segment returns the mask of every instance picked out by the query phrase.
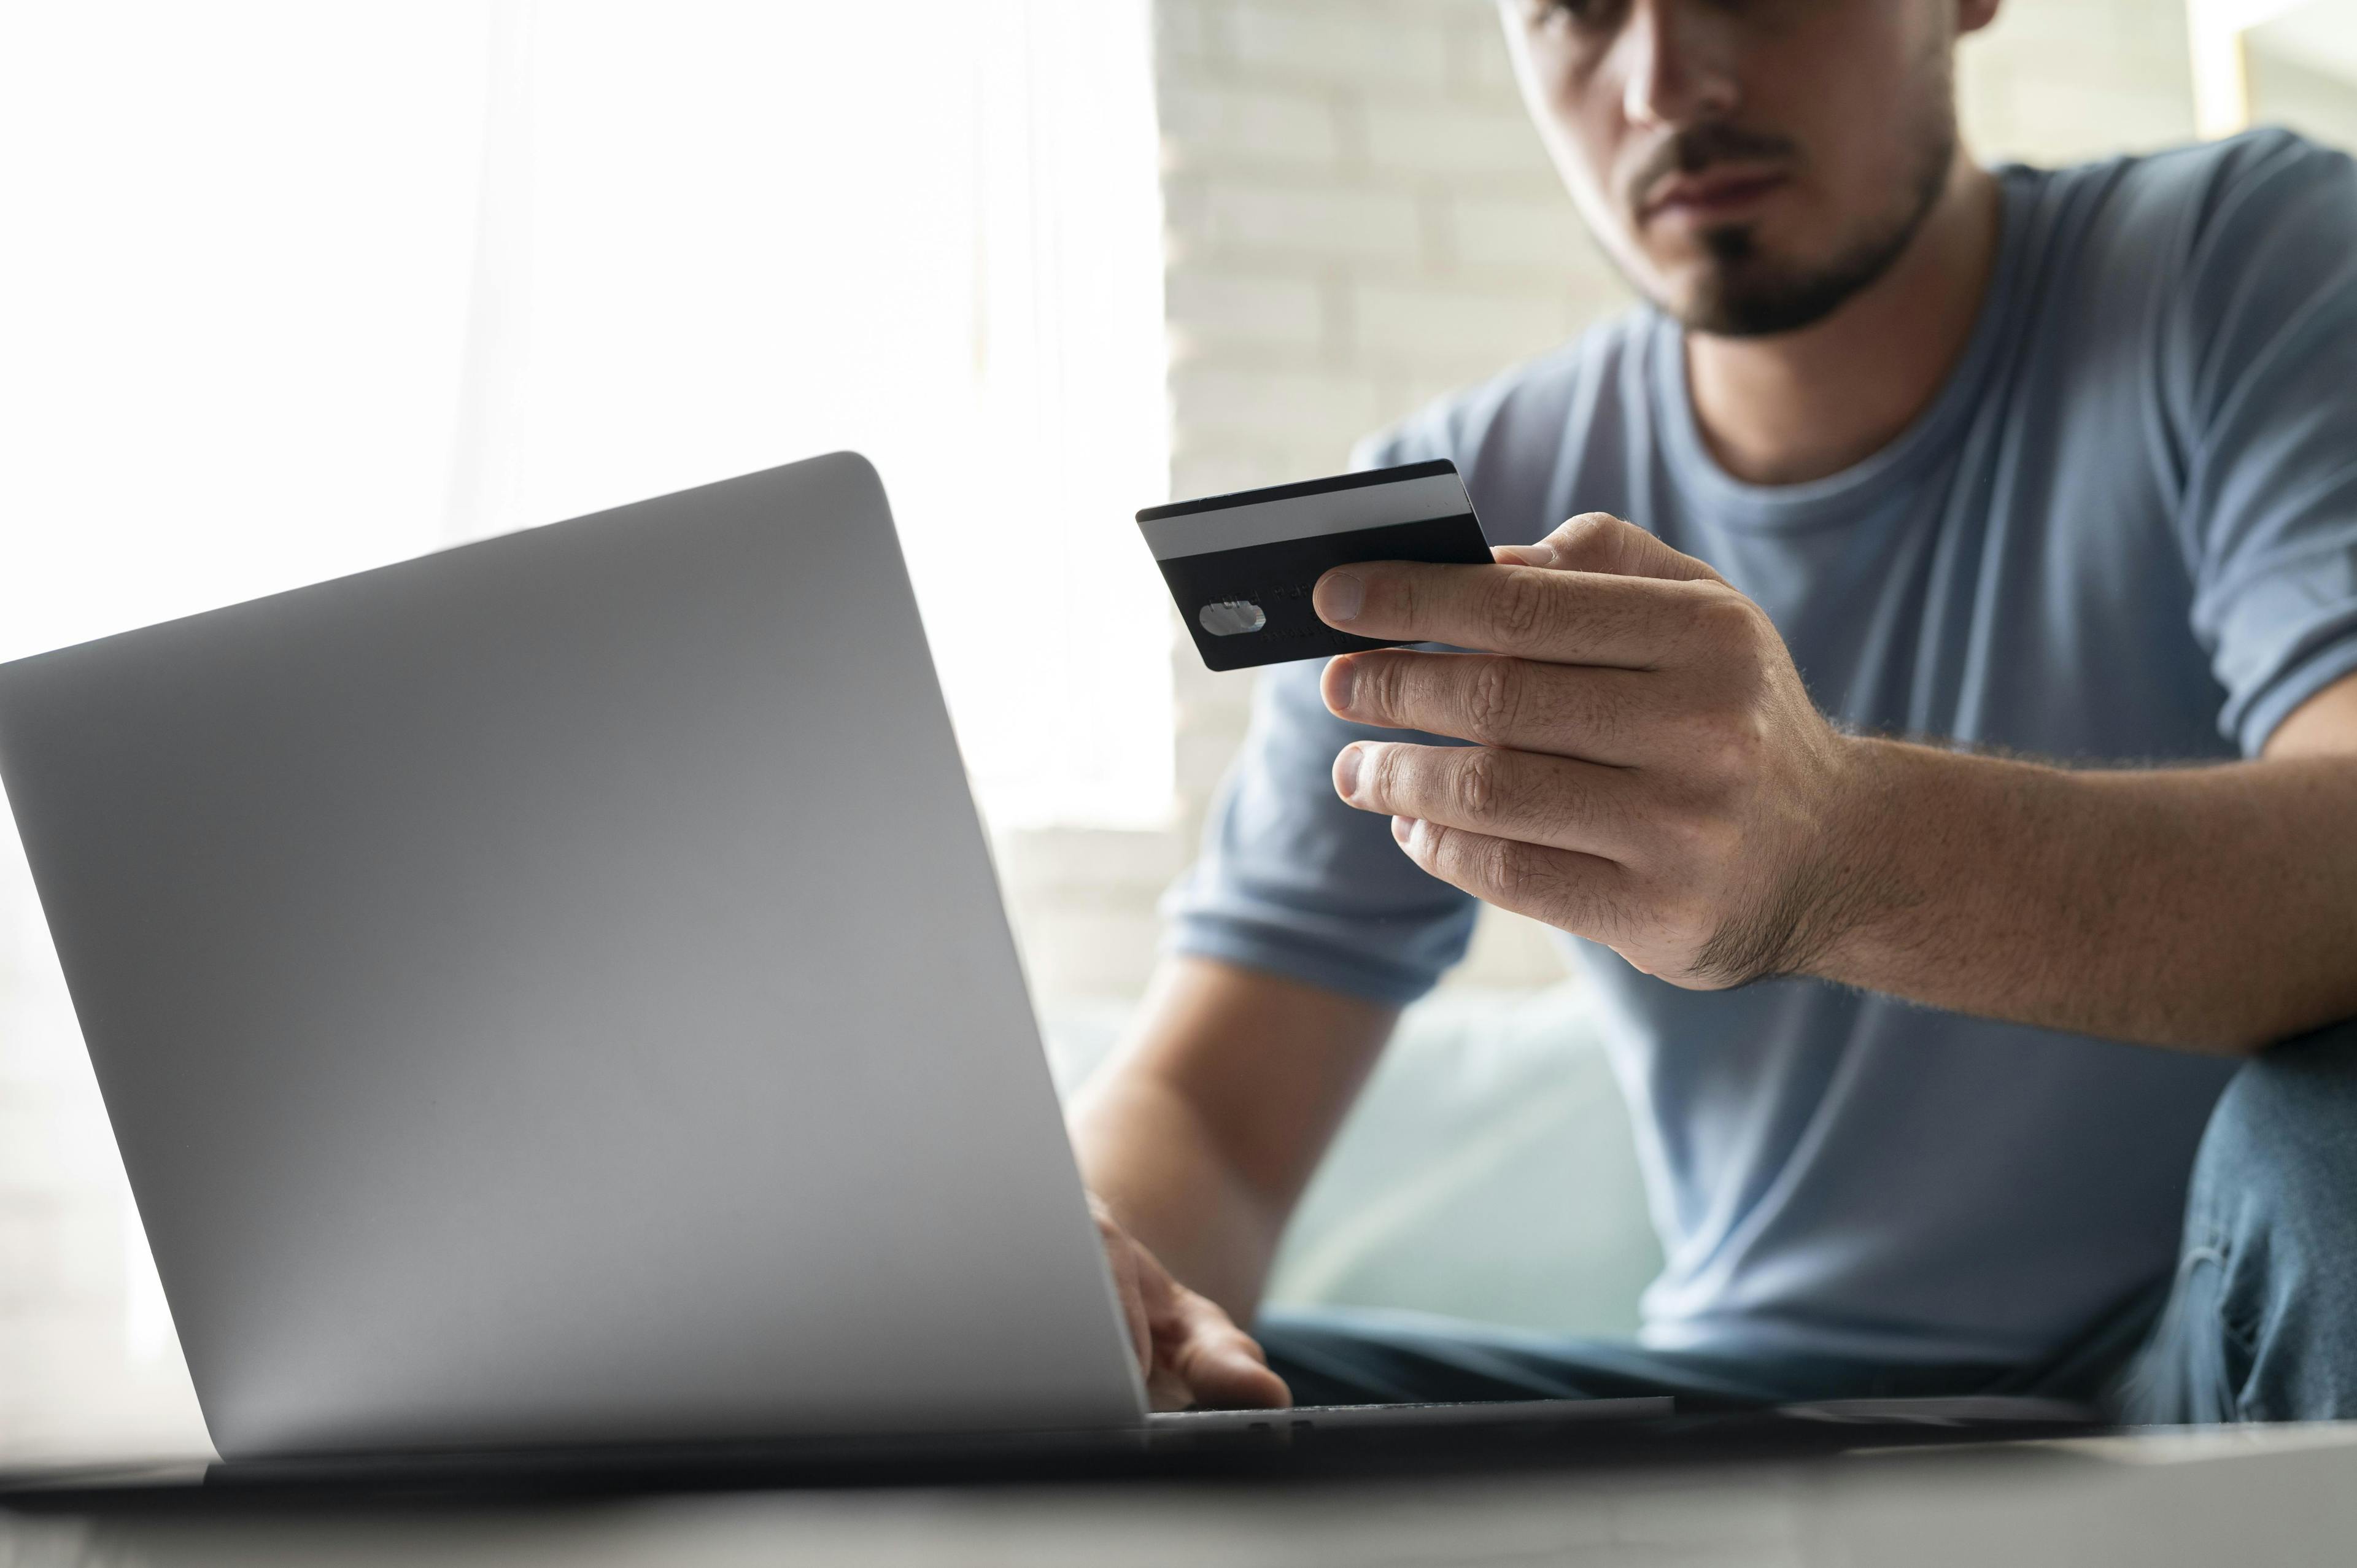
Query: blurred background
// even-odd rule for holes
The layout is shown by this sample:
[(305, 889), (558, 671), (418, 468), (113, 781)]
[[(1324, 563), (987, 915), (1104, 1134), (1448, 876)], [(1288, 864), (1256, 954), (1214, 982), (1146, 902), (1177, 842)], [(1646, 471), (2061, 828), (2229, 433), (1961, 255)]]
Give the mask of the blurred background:
[[(1082, 1079), (1114, 1040), (1154, 960), (1157, 896), (1182, 866), (1244, 720), (1250, 676), (1211, 676), (1193, 660), (1128, 519), (1142, 505), (1335, 471), (1354, 438), (1630, 302), (1579, 227), (1517, 102), (1491, 0), (915, 0), (892, 5), (424, 0), (402, 5), (130, 3), (9, 9), (0, 28), (0, 593), (1, 659), (844, 446), (870, 454), (885, 475), (1061, 1083)], [(1621, 1331), (1655, 1262), (1620, 1104), (1578, 993), (1535, 928), (1491, 913), (1465, 965), (1413, 1016), (1286, 1241), (1277, 1295), (1417, 1306), (1566, 1329)], [(201, 1450), (203, 1432), (20, 852), (0, 828), (0, 1455)], [(1960, 91), (1968, 142), (1984, 159), (2058, 163), (2276, 123), (2357, 145), (2356, 0), (2012, 0), (1993, 29), (1964, 45)], [(1005, 604), (1046, 602), (1059, 614), (1009, 621)]]

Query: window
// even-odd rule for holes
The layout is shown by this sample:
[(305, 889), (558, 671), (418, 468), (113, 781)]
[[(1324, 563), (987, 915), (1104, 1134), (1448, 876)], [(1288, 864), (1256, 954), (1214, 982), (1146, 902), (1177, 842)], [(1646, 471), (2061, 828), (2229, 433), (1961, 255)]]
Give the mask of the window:
[(550, 521), (843, 446), (866, 451), (886, 477), (977, 792), (1000, 824), (1153, 820), (1168, 804), (1171, 725), (1167, 611), (1128, 513), (1162, 497), (1165, 481), (1158, 217), (1145, 0), (642, 5), (449, 0), (401, 8), (265, 5), (55, 8), (20, 22), (0, 81), (12, 232), (5, 299), (10, 465), (0, 479), (0, 656), (10, 656), (370, 564), (455, 539)]

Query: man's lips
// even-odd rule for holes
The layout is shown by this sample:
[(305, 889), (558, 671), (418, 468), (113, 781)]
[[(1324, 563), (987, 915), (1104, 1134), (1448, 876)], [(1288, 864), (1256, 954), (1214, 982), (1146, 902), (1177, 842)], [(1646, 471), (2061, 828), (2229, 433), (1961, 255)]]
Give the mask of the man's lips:
[(1779, 170), (1755, 167), (1719, 170), (1676, 177), (1656, 187), (1641, 209), (1641, 221), (1675, 215), (1696, 220), (1717, 220), (1735, 216), (1750, 208), (1788, 182), (1789, 176)]

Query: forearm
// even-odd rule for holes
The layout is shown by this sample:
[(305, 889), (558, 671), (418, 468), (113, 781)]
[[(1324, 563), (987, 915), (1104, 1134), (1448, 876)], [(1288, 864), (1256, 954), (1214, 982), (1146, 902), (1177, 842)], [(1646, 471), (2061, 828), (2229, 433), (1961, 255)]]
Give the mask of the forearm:
[(1330, 660), (1322, 685), (1329, 709), (1356, 723), (1458, 737), (1471, 746), (1355, 741), (1336, 758), (1335, 789), (1353, 807), (1390, 814), (1400, 848), (1422, 868), (1470, 894), (1609, 946), (1635, 967), (1683, 986), (1717, 989), (1778, 974), (1811, 974), (1958, 1011), (2158, 1045), (2238, 1053), (2357, 1014), (2357, 673), (2317, 691), (2276, 725), (2258, 762), (2179, 769), (2073, 771), (1840, 734), (1825, 720), (1767, 613), (1700, 562), (1617, 519), (1587, 513), (1491, 566), (1357, 563), (1321, 576), (1314, 598), (1326, 623), (1369, 638), (1486, 650), (1469, 655), (1381, 649)]
[(1239, 1322), (1250, 1322), (1286, 1217), (1274, 1203), (1242, 1178), (1193, 1104), (1149, 1073), (1116, 1067), (1105, 1084), (1084, 1100), (1072, 1117), (1072, 1135), (1085, 1185), (1107, 1204), (1124, 1228), (1153, 1251), (1174, 1276), (1219, 1305)]
[(1873, 739), (1851, 742), (1856, 801), (1822, 874), (1827, 892), (1819, 947), (1800, 966), (1816, 975), (1957, 1011), (2161, 1046), (2240, 1053), (2357, 1012), (2357, 757), (2315, 756), (2175, 769), (2077, 771)]
[(1084, 1182), (1181, 1283), (1215, 1301), (1240, 1322), (1249, 1320), (1291, 1208), (1388, 1036), (1396, 1011), (1215, 961), (1182, 957), (1165, 966), (1146, 1003), (1136, 1036), (1074, 1106), (1071, 1128)]

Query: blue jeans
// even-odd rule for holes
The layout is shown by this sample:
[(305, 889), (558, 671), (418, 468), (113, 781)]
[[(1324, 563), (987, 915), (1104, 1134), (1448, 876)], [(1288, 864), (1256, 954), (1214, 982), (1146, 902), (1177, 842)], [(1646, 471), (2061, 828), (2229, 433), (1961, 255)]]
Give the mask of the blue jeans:
[(1270, 1311), (1256, 1326), (1271, 1362), (1302, 1402), (1330, 1403), (1674, 1394), (1686, 1408), (1727, 1408), (1816, 1399), (2010, 1394), (2079, 1401), (2131, 1423), (2357, 1418), (2357, 1021), (2275, 1047), (2237, 1073), (2213, 1112), (2194, 1165), (2179, 1262), (2173, 1276), (2136, 1291), (2070, 1341), (2031, 1365), (1964, 1365), (1655, 1351), (1626, 1342), (1514, 1331), (1405, 1313), (1341, 1308)]

